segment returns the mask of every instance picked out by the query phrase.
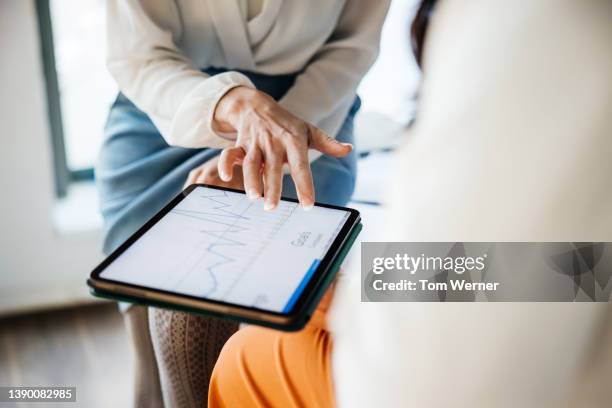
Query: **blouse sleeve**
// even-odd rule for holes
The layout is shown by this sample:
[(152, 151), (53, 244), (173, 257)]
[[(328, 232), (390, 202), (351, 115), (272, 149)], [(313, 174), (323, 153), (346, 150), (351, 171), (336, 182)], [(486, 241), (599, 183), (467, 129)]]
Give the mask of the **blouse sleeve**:
[[(355, 95), (358, 84), (376, 59), (378, 53), (382, 26), (390, 3), (388, 0), (348, 0), (344, 6), (336, 27), (328, 40), (314, 56), (303, 72), (298, 76), (294, 85), (280, 101), (281, 105), (297, 116), (320, 127), (323, 120), (343, 107), (349, 106)], [(322, 129), (334, 137), (332, 129)]]
[(217, 133), (212, 127), (212, 118), (217, 101), (228, 91), (237, 86), (255, 87), (245, 75), (232, 71), (209, 77), (193, 66), (192, 61), (178, 49), (175, 43), (181, 29), (179, 14), (175, 2), (154, 0), (107, 0), (107, 67), (120, 89), (135, 105), (149, 116), (169, 145), (194, 148), (207, 147), (226, 147), (232, 145), (232, 141)]

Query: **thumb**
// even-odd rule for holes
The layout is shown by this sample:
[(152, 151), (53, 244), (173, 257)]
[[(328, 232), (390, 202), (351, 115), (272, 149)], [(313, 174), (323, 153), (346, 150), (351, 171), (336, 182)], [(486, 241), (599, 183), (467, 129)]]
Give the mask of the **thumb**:
[(353, 145), (349, 143), (341, 143), (314, 126), (309, 125), (310, 141), (310, 147), (330, 156), (337, 157), (341, 157), (350, 153), (353, 149)]

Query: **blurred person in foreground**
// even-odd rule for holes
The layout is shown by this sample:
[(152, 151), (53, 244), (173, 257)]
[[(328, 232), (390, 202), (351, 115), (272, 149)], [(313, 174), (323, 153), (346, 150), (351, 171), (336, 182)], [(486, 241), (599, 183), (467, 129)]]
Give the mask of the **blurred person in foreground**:
[[(610, 241), (612, 237), (612, 77), (612, 3), (605, 1), (538, 0), (534, 1), (423, 1), (413, 28), (418, 61), (422, 64), (423, 80), (418, 118), (397, 155), (398, 168), (390, 178), (385, 241), (449, 242), (542, 241)], [(213, 375), (209, 397), (210, 406), (300, 406), (304, 401), (315, 402), (313, 406), (380, 407), (608, 407), (612, 405), (612, 312), (609, 303), (361, 303), (359, 271), (348, 271), (349, 279), (337, 288), (327, 320), (320, 316), (300, 333), (286, 334), (254, 327), (235, 334), (224, 348)]]

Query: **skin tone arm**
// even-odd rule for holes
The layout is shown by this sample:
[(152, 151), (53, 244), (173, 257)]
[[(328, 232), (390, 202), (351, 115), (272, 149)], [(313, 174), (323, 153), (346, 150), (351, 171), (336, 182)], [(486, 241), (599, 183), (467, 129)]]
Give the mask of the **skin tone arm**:
[(218, 103), (214, 115), (213, 126), (220, 131), (226, 133), (236, 132), (237, 136), (235, 146), (223, 150), (218, 161), (218, 173), (221, 181), (228, 182), (234, 179), (234, 165), (242, 165), (245, 192), (250, 199), (265, 198), (264, 209), (273, 210), (277, 206), (281, 196), (282, 172), (283, 165), (287, 163), (296, 187), (299, 201), (304, 209), (311, 209), (315, 200), (313, 181), (307, 152), (311, 148), (334, 157), (343, 157), (352, 151), (352, 145), (338, 142), (313, 125), (298, 118), (282, 107), (270, 96), (257, 90), (240, 86), (229, 91)]

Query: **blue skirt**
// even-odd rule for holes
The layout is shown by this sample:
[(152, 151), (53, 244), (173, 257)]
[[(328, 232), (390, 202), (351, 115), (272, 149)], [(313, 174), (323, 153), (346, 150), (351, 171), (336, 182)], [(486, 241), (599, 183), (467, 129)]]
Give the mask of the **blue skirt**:
[[(109, 254), (180, 192), (190, 171), (220, 153), (218, 149), (193, 149), (171, 146), (167, 144), (150, 119), (123, 95), (119, 94), (111, 108), (105, 129), (105, 135), (95, 172), (96, 183), (99, 191), (101, 212), (104, 220), (103, 252)], [(349, 201), (354, 189), (356, 174), (356, 153), (352, 153), (344, 158), (320, 157), (311, 164), (317, 202), (344, 205)], [(242, 72), (248, 76), (258, 89), (269, 94), (278, 101), (294, 83), (295, 75), (270, 76), (247, 72)], [(353, 121), (361, 103), (357, 97), (336, 137), (339, 141), (353, 143)], [(286, 175), (283, 180), (283, 196), (296, 198), (296, 191), (290, 176)], [(211, 75), (225, 71), (212, 68), (203, 71)]]

